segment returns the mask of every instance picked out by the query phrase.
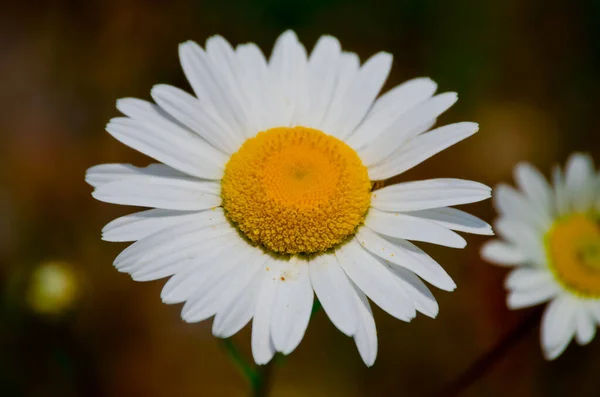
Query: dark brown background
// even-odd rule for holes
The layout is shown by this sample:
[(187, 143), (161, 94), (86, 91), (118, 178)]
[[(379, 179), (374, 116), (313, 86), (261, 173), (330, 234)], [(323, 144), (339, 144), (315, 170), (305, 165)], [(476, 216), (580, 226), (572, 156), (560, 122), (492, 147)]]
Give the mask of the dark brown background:
[[(511, 169), (520, 160), (529, 160), (548, 174), (549, 168), (575, 150), (588, 151), (600, 162), (597, 116), (600, 81), (600, 1), (469, 0), (460, 1), (404, 0), (346, 2), (339, 0), (280, 1), (163, 1), (107, 0), (39, 2), (24, 0), (3, 2), (0, 9), (0, 396), (134, 396), (155, 397), (244, 396), (247, 389), (244, 379), (230, 363), (210, 331), (210, 321), (189, 326), (179, 319), (180, 307), (163, 305), (158, 295), (164, 281), (137, 284), (111, 266), (112, 260), (125, 245), (101, 242), (100, 229), (107, 221), (133, 210), (93, 201), (83, 179), (86, 167), (102, 162), (127, 162), (144, 165), (149, 161), (104, 133), (104, 124), (116, 114), (115, 99), (129, 95), (148, 99), (152, 84), (166, 83), (188, 88), (178, 63), (177, 44), (190, 38), (201, 43), (212, 34), (222, 34), (234, 44), (255, 41), (268, 53), (278, 33), (292, 27), (309, 49), (322, 33), (337, 35), (345, 48), (366, 57), (382, 49), (394, 53), (395, 61), (388, 88), (416, 76), (431, 76), (442, 90), (456, 90), (462, 99), (440, 122), (477, 121), (481, 132), (406, 174), (402, 179), (448, 177), (475, 179), (491, 185), (512, 180)], [(427, 396), (439, 389), (516, 324), (529, 312), (510, 312), (505, 308), (502, 281), (506, 271), (483, 263), (477, 253), (485, 238), (469, 236), (466, 250), (426, 247), (457, 281), (458, 289), (453, 293), (434, 291), (441, 308), (437, 321), (421, 316), (407, 325), (376, 309), (380, 353), (373, 369), (365, 368), (352, 342), (335, 329), (322, 312), (315, 316), (300, 347), (276, 370), (273, 396)], [(549, 363), (541, 358), (537, 328), (512, 349), (500, 365), (466, 392), (464, 396), (599, 396), (600, 339), (585, 348), (572, 346), (557, 361)], [(23, 297), (32, 270), (53, 259), (64, 260), (75, 269), (80, 296), (72, 311), (51, 319), (32, 314)], [(489, 222), (494, 216), (490, 201), (467, 207)], [(249, 352), (249, 333), (247, 328), (234, 339)]]

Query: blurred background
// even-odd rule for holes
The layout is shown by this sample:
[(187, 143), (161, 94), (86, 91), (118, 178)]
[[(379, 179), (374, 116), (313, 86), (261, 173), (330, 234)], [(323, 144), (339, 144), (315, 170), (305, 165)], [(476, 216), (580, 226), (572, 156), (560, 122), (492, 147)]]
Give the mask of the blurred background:
[[(109, 118), (117, 116), (115, 100), (127, 96), (149, 99), (152, 85), (163, 82), (190, 90), (178, 63), (177, 44), (189, 39), (202, 43), (212, 34), (221, 34), (234, 44), (254, 41), (268, 54), (278, 34), (292, 27), (309, 50), (323, 33), (337, 36), (345, 49), (357, 52), (363, 59), (382, 49), (394, 54), (395, 60), (387, 88), (413, 77), (429, 76), (439, 83), (439, 91), (458, 91), (460, 100), (440, 122), (475, 121), (482, 125), (479, 133), (398, 178), (457, 177), (481, 181), (492, 186), (502, 181), (512, 182), (512, 168), (518, 161), (529, 160), (547, 175), (552, 164), (564, 162), (570, 151), (589, 151), (600, 164), (598, 113), (600, 82), (600, 1), (539, 0), (449, 1), (417, 0), (344, 1), (336, 0), (278, 1), (164, 1), (120, 0), (54, 1), (8, 0), (0, 5), (0, 328), (0, 396), (136, 396), (153, 397), (246, 396), (248, 388), (244, 378), (230, 362), (210, 330), (211, 321), (190, 325), (179, 319), (180, 307), (161, 304), (159, 294), (164, 281), (137, 283), (112, 268), (112, 259), (127, 245), (100, 241), (101, 226), (134, 209), (95, 202), (84, 180), (85, 169), (97, 163), (122, 162), (145, 166), (150, 160), (114, 140), (103, 129)], [(352, 341), (336, 330), (322, 311), (315, 316), (300, 347), (275, 370), (272, 396), (428, 396), (437, 391), (525, 318), (530, 310), (508, 312), (502, 284), (506, 271), (483, 262), (477, 255), (485, 237), (470, 236), (465, 250), (426, 247), (456, 281), (458, 289), (452, 293), (434, 290), (441, 309), (436, 321), (420, 316), (409, 325), (375, 309), (379, 338), (379, 356), (373, 368), (365, 368)], [(494, 369), (465, 392), (464, 396), (599, 396), (600, 337), (584, 348), (573, 345), (555, 363), (542, 360), (537, 327), (518, 343)], [(468, 206), (468, 210), (490, 222), (495, 217), (490, 201)], [(249, 328), (233, 338), (249, 355)]]

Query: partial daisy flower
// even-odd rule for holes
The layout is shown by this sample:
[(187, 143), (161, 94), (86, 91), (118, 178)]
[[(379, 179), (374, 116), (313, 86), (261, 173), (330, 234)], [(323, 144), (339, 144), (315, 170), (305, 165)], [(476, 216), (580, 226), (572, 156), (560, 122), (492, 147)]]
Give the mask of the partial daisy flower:
[(169, 85), (156, 85), (151, 92), (155, 104), (136, 99), (119, 99), (116, 107), (128, 117), (112, 118), (106, 130), (121, 142), (161, 162), (141, 169), (127, 164), (104, 164), (89, 169), (85, 180), (96, 188), (92, 196), (105, 202), (154, 208), (114, 220), (102, 230), (106, 241), (137, 241), (115, 258), (114, 267), (142, 282), (171, 276), (160, 295), (165, 303), (185, 303), (181, 315), (186, 322), (198, 322), (214, 316), (213, 334), (224, 339), (234, 335), (252, 319), (252, 353), (257, 364), (267, 364), (277, 351), (288, 355), (299, 345), (309, 322), (314, 292), (334, 325), (345, 334), (354, 338), (363, 361), (372, 366), (377, 354), (377, 334), (368, 298), (399, 320), (410, 321), (418, 311), (433, 318), (438, 314), (438, 303), (420, 278), (443, 290), (454, 290), (455, 284), (442, 267), (408, 239), (462, 249), (467, 243), (456, 231), (491, 235), (490, 225), (451, 206), (475, 202), (491, 197), (491, 189), (479, 183), (456, 179), (436, 179), (404, 183), (373, 191), (375, 184), (403, 172), (477, 131), (477, 124), (464, 122), (429, 130), (438, 116), (458, 100), (455, 93), (434, 94), (437, 85), (427, 77), (410, 80), (377, 98), (390, 70), (393, 56), (382, 51), (361, 64), (356, 54), (343, 51), (337, 38), (321, 36), (309, 57), (294, 33), (288, 30), (279, 37), (268, 62), (256, 44), (243, 44), (234, 48), (219, 35), (207, 39), (205, 50), (192, 41), (181, 44), (179, 51), (183, 70), (196, 96)]
[(482, 257), (497, 265), (515, 267), (507, 277), (505, 285), (508, 290), (507, 304), (510, 309), (518, 309), (549, 302), (544, 314), (541, 327), (541, 345), (546, 359), (551, 360), (562, 354), (574, 336), (579, 345), (586, 345), (594, 338), (600, 318), (600, 193), (598, 189), (599, 175), (595, 172), (593, 160), (588, 155), (574, 154), (568, 159), (564, 174), (559, 167), (554, 167), (551, 186), (539, 171), (527, 163), (519, 164), (515, 169), (515, 178), (522, 193), (506, 185), (499, 185), (494, 191), (494, 203), (501, 217), (495, 222), (495, 230), (503, 240), (492, 240), (483, 246)]

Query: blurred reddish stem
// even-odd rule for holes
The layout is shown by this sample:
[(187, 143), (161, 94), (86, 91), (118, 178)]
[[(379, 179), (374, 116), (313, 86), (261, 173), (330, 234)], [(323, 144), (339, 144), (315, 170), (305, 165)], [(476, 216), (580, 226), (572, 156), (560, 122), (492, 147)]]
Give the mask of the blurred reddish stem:
[(462, 374), (443, 389), (437, 393), (433, 394), (433, 397), (452, 397), (459, 396), (463, 393), (476, 382), (488, 374), (509, 352), (520, 341), (538, 324), (544, 307), (539, 307), (535, 311), (524, 318), (521, 323), (508, 333), (501, 339), (488, 351), (479, 358)]

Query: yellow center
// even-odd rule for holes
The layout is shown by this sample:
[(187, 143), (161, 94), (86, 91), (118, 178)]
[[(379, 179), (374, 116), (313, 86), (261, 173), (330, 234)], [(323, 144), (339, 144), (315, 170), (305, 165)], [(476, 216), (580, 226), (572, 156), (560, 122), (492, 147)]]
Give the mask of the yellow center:
[(559, 282), (565, 287), (572, 292), (585, 297), (600, 297), (600, 229), (597, 217), (587, 214), (575, 214), (556, 222), (546, 235), (546, 248), (550, 266)]
[(267, 130), (246, 141), (227, 163), (222, 181), (222, 204), (227, 216), (249, 239), (273, 252), (289, 254), (302, 253), (306, 254), (324, 251), (340, 243), (355, 231), (358, 225), (362, 222), (370, 204), (371, 183), (366, 168), (354, 150), (343, 142), (318, 130), (302, 127), (279, 127)]

